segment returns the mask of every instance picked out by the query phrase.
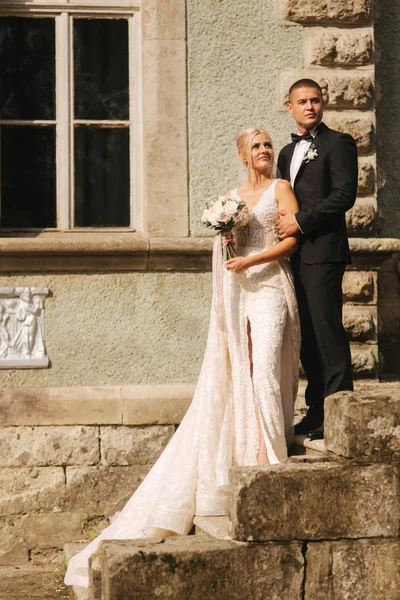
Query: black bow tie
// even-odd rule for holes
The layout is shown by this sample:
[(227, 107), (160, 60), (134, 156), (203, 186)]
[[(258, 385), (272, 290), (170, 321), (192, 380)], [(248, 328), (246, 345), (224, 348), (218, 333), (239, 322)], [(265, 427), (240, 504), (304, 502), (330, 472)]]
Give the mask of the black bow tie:
[(313, 137), (311, 133), (309, 132), (307, 132), (302, 135), (296, 134), (291, 133), (292, 142), (298, 143), (299, 142), (304, 140), (305, 141), (313, 141)]

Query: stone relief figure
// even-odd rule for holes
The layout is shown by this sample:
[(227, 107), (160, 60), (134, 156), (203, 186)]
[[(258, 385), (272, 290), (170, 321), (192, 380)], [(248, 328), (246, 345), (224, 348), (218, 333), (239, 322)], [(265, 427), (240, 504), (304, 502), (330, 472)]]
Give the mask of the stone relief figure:
[(5, 323), (5, 306), (0, 304), (0, 358), (4, 358), (7, 356), (9, 347), (9, 335)]
[(24, 292), (20, 297), (20, 301), (16, 315), (16, 319), (19, 324), (17, 332), (11, 343), (11, 347), (21, 356), (25, 358), (37, 357), (42, 359), (45, 355), (43, 339), (38, 321), (38, 318), (43, 308), (43, 302), (39, 296), (32, 297), (30, 292)]
[(0, 367), (4, 368), (21, 367), (41, 367), (49, 365), (46, 355), (44, 336), (44, 298), (48, 293), (48, 289), (32, 288), (0, 288)]

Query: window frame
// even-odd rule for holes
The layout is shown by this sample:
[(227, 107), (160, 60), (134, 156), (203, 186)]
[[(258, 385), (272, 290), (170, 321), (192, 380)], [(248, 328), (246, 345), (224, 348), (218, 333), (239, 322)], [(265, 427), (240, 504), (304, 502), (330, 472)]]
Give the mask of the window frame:
[[(141, 92), (141, 34), (140, 1), (119, 8), (109, 2), (93, 1), (89, 4), (75, 0), (75, 4), (60, 2), (22, 2), (18, 0), (0, 6), (0, 17), (45, 18), (55, 18), (55, 120), (44, 121), (50, 125), (55, 124), (56, 132), (56, 206), (57, 224), (56, 228), (0, 228), (0, 232), (5, 233), (23, 231), (92, 232), (132, 232), (143, 228), (143, 150)], [(126, 227), (74, 227), (74, 134), (75, 124), (106, 124), (107, 121), (74, 119), (73, 24), (73, 18), (114, 19), (126, 19), (128, 23), (129, 95), (129, 119), (122, 121), (109, 121), (110, 125), (123, 125), (129, 129), (130, 143), (130, 160), (129, 164), (130, 188), (130, 225)], [(32, 125), (41, 126), (42, 120), (23, 121), (15, 120), (0, 120), (0, 125), (13, 125), (17, 126)]]

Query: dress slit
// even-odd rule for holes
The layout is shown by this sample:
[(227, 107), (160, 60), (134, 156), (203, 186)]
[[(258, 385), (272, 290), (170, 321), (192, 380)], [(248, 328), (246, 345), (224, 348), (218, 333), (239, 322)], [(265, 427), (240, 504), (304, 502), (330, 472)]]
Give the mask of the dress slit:
[[(262, 434), (265, 446), (268, 462), (270, 465), (270, 452), (267, 450), (271, 447), (268, 443), (268, 437), (264, 427), (263, 426), (261, 417), (260, 412), (260, 407), (258, 402), (256, 393), (253, 381), (253, 359), (252, 354), (253, 348), (251, 328), (251, 324), (250, 319), (246, 316), (247, 326), (248, 352), (249, 365), (250, 379), (251, 379), (252, 395), (256, 419), (257, 423), (258, 443), (258, 449), (260, 449), (260, 429)], [(257, 449), (256, 464), (258, 457), (258, 450)]]

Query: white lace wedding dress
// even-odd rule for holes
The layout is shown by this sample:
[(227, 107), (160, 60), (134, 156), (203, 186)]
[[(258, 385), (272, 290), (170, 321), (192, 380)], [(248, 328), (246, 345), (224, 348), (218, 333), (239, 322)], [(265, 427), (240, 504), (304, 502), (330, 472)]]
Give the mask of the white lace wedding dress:
[[(289, 264), (287, 259), (250, 268), (241, 275), (226, 271), (223, 262), (220, 236), (215, 237), (213, 255), (213, 296), (207, 346), (193, 401), (179, 428), (154, 466), (113, 523), (82, 551), (70, 560), (65, 579), (67, 585), (88, 586), (88, 560), (102, 539), (132, 539), (144, 537), (162, 538), (175, 534), (187, 534), (191, 528), (194, 515), (226, 515), (229, 499), (229, 468), (233, 465), (255, 465), (258, 442), (256, 410), (258, 404), (270, 464), (278, 463), (287, 457), (287, 447), (292, 443), (294, 402), (298, 383), (299, 324), (295, 296)], [(276, 179), (263, 194), (251, 214), (249, 225), (238, 230), (236, 241), (237, 254), (248, 256), (278, 243), (276, 227), (278, 207), (275, 201)], [(251, 378), (248, 337), (248, 321), (251, 328), (253, 371)], [(232, 194), (238, 197), (235, 189)]]

